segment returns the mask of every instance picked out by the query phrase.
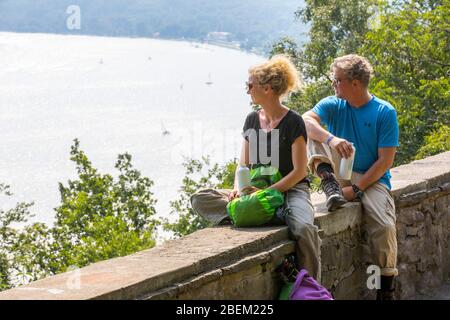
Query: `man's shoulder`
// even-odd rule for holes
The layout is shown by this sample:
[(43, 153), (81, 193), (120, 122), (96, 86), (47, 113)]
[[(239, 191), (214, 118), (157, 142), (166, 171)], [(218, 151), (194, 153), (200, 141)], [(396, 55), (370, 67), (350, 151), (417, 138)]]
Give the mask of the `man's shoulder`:
[(328, 112), (327, 113), (336, 111), (341, 108), (345, 107), (346, 101), (335, 96), (328, 96), (319, 101), (314, 107), (314, 108), (310, 110), (312, 111), (319, 115), (324, 112)]
[(346, 102), (344, 100), (339, 98), (335, 96), (329, 96), (320, 100), (316, 105), (316, 106), (321, 105), (329, 105), (331, 106), (336, 105), (336, 106)]
[(392, 104), (387, 101), (374, 96), (374, 101), (377, 105), (380, 111), (383, 112), (396, 112), (396, 110), (392, 105)]

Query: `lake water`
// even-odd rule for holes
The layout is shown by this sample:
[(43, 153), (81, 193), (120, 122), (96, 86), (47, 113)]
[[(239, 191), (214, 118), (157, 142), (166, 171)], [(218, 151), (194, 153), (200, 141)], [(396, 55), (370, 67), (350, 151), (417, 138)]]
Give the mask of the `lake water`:
[[(53, 223), (54, 209), (60, 202), (58, 183), (77, 178), (74, 164), (70, 159), (70, 148), (75, 138), (79, 138), (81, 148), (101, 173), (118, 174), (114, 166), (118, 154), (128, 152), (133, 156), (132, 165), (155, 182), (153, 191), (158, 202), (156, 207), (159, 216), (168, 216), (170, 200), (175, 200), (184, 175), (183, 156), (198, 158), (204, 155), (211, 155), (213, 161), (223, 163), (239, 155), (242, 125), (246, 115), (251, 109), (245, 87), (248, 67), (264, 61), (262, 57), (235, 50), (203, 44), (164, 40), (7, 33), (0, 33), (0, 126), (1, 130), (0, 167), (0, 181), (10, 185), (15, 196), (8, 200), (1, 198), (1, 209), (11, 208), (11, 201), (36, 201), (31, 210), (37, 216), (31, 220)], [(164, 129), (170, 131), (169, 135), (162, 135)]]

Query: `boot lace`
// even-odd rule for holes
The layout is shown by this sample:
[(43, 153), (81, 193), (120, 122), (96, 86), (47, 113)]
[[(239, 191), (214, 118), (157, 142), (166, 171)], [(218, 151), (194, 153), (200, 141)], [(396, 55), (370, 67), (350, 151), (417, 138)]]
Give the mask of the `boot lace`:
[[(334, 177), (332, 173), (326, 173), (325, 177), (322, 180), (320, 186), (320, 190), (322, 190), (328, 196), (335, 194), (337, 194), (342, 195), (340, 186)], [(320, 191), (318, 192), (321, 193)]]

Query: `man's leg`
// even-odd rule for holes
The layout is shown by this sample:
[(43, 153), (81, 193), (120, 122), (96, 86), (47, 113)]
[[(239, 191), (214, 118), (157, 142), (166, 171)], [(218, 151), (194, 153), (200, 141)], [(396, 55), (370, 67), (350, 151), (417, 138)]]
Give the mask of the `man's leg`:
[(227, 224), (232, 223), (227, 213), (226, 208), (228, 202), (228, 195), (230, 194), (231, 190), (224, 189), (220, 190), (210, 189), (204, 189), (197, 192), (191, 196), (191, 204), (194, 211), (207, 220), (211, 222), (215, 225), (223, 224)]
[(335, 172), (338, 172), (340, 159), (338, 155), (334, 152), (325, 144), (309, 139), (308, 140), (307, 144), (308, 156), (308, 165), (312, 173), (321, 178), (321, 188), (326, 195), (327, 200), (326, 205), (329, 211), (333, 211), (337, 209), (347, 202), (343, 196), (342, 189), (336, 178)]
[(291, 233), (297, 242), (297, 255), (300, 266), (307, 270), (310, 275), (320, 282), (321, 278), (321, 271), (320, 250), (321, 240), (318, 234), (318, 228), (314, 224), (314, 209), (312, 203), (311, 204), (309, 185), (302, 183), (290, 189), (287, 193), (286, 199), (287, 205), (291, 211), (285, 219)]
[[(393, 299), (395, 287), (395, 278), (398, 274), (397, 263), (397, 247), (395, 206), (394, 201), (387, 187), (380, 183), (376, 183), (366, 190), (362, 198), (362, 204), (364, 212), (364, 218), (365, 226), (368, 236), (368, 241), (373, 262), (381, 268), (381, 289), (377, 293), (377, 299)], [(356, 184), (362, 175), (354, 175)]]

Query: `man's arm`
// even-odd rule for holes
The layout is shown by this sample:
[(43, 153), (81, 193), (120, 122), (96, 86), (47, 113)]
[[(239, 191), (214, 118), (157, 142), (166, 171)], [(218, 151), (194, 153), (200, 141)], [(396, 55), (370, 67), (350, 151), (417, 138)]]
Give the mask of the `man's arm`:
[(323, 143), (327, 142), (328, 138), (333, 137), (329, 142), (329, 146), (333, 149), (337, 151), (340, 156), (345, 158), (349, 158), (353, 152), (352, 146), (347, 140), (336, 137), (326, 130), (320, 125), (321, 119), (316, 113), (312, 111), (308, 111), (302, 116), (304, 120), (307, 132), (309, 139), (311, 139)]
[(396, 147), (389, 147), (385, 148), (378, 148), (378, 159), (369, 169), (363, 176), (358, 184), (358, 186), (361, 190), (365, 190), (380, 179), (384, 174), (388, 170), (392, 167), (394, 160), (396, 152)]
[(327, 130), (326, 130), (320, 125), (321, 121), (320, 117), (315, 112), (311, 111), (306, 111), (308, 112), (304, 113), (302, 117), (303, 117), (305, 124), (308, 136), (310, 139), (323, 143), (325, 143), (330, 134)]
[[(360, 181), (356, 184), (358, 188), (364, 191), (379, 180), (383, 176), (386, 171), (392, 167), (394, 160), (396, 152), (396, 147), (387, 147), (383, 148), (378, 148), (378, 159), (369, 169), (363, 176)], [(351, 186), (343, 188), (344, 197), (348, 200), (352, 200), (356, 197)]]

